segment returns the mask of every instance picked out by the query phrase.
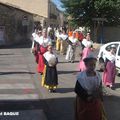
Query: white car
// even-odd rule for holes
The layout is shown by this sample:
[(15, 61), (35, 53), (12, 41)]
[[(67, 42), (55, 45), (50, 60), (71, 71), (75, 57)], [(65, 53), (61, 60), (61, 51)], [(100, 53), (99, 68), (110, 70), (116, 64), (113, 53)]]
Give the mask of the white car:
[(101, 56), (105, 61), (105, 59), (107, 55), (108, 51), (110, 51), (112, 45), (115, 45), (116, 47), (116, 61), (115, 59), (116, 68), (119, 72), (120, 74), (120, 42), (119, 41), (117, 42), (110, 42), (106, 44), (105, 43), (102, 47), (101, 45), (98, 56), (98, 60)]

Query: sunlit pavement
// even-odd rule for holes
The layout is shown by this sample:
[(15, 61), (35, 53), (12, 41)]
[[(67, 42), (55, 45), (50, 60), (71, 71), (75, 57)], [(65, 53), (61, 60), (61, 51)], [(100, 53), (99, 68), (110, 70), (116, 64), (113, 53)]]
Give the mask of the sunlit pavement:
[[(30, 53), (30, 48), (28, 47), (16, 47), (12, 48), (0, 49), (0, 103), (0, 112), (1, 110), (0, 119), (3, 120), (46, 120), (46, 115), (48, 120), (74, 120), (74, 105), (75, 97), (74, 88), (76, 80), (77, 71), (77, 67), (79, 63), (79, 49), (77, 49), (76, 56), (76, 61), (73, 63), (69, 63), (65, 61), (65, 56), (61, 55), (58, 55), (59, 61), (57, 68), (58, 69), (59, 83), (56, 93), (49, 93), (45, 88), (41, 87), (41, 77), (36, 71), (36, 64), (34, 60), (34, 56)], [(105, 94), (104, 97), (105, 110), (106, 110), (109, 120), (120, 120), (120, 115), (119, 117), (120, 111), (119, 107), (120, 102), (119, 98), (120, 94), (120, 77), (116, 77), (116, 83), (114, 91), (108, 88), (104, 89)], [(4, 115), (6, 111), (11, 112), (13, 111), (13, 113), (17, 112), (20, 114), (12, 116), (8, 115), (8, 116)], [(98, 50), (97, 50), (95, 54), (97, 54)]]

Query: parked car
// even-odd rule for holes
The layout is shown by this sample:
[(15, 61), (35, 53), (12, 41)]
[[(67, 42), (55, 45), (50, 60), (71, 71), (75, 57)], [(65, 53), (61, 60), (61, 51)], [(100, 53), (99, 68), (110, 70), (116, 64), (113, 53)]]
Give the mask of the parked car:
[(111, 46), (115, 45), (116, 47), (116, 58), (115, 62), (116, 68), (120, 74), (120, 42), (119, 41), (117, 42), (110, 42), (106, 44), (105, 43), (102, 47), (101, 45), (98, 55), (98, 59), (102, 57), (104, 59), (104, 61), (107, 55), (108, 51), (110, 51), (111, 47)]

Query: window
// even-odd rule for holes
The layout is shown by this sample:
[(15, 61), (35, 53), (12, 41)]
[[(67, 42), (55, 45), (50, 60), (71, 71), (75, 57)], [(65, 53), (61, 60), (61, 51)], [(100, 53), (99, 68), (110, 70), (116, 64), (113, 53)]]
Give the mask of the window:
[(114, 45), (116, 46), (116, 51), (119, 44), (111, 44), (107, 46), (106, 49), (108, 51), (109, 51), (111, 50), (111, 46)]
[(119, 57), (120, 55), (120, 48), (119, 46), (118, 55)]

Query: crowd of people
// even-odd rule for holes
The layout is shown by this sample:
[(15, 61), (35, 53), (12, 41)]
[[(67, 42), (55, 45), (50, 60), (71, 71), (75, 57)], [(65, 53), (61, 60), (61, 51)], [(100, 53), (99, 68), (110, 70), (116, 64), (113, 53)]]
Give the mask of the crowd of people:
[(42, 86), (43, 86), (48, 89), (49, 92), (56, 92), (56, 91), (58, 84), (58, 78), (57, 67), (56, 67), (59, 60), (58, 59), (58, 54), (55, 53), (58, 53), (64, 55), (65, 55), (65, 59), (67, 62), (74, 63), (75, 59), (76, 49), (76, 47), (81, 47), (80, 55), (80, 59), (78, 67), (78, 74), (76, 83), (75, 88), (76, 97), (75, 112), (76, 120), (107, 120), (104, 109), (103, 104), (102, 88), (102, 84), (106, 86), (111, 88), (114, 86), (115, 82), (115, 77), (116, 73), (115, 66), (115, 50), (116, 50), (114, 46), (112, 46), (110, 52), (109, 50), (108, 55), (106, 58), (104, 62), (104, 68), (102, 78), (98, 71), (96, 71), (96, 65), (97, 59), (94, 54), (94, 45), (92, 39), (91, 41), (90, 32), (85, 35), (79, 30), (71, 30), (61, 29), (55, 28), (55, 29), (49, 26), (47, 29), (38, 30), (37, 28), (32, 35), (32, 45), (31, 52), (34, 54), (37, 65), (37, 72), (41, 74), (42, 76)]

